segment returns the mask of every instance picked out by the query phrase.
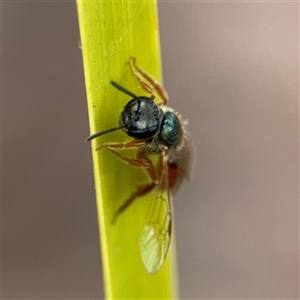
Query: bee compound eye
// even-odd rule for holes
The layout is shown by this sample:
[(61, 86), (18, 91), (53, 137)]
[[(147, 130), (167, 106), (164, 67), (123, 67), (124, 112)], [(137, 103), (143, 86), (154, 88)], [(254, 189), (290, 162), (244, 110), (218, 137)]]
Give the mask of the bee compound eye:
[(160, 124), (160, 116), (159, 111), (155, 103), (150, 98), (146, 97), (139, 97), (133, 99), (126, 104), (120, 116), (119, 125), (125, 133), (129, 136), (139, 139), (147, 139), (152, 137), (158, 132)]
[(169, 148), (173, 149), (175, 148), (181, 143), (183, 135), (181, 122), (180, 121), (176, 114), (172, 111), (168, 111), (164, 113), (163, 118), (161, 125), (160, 131), (158, 135), (158, 137), (161, 143), (162, 143)]

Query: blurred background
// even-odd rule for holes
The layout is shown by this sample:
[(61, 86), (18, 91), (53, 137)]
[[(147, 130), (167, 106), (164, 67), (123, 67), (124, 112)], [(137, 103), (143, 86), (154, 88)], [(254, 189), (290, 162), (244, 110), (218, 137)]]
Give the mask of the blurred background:
[[(159, 2), (164, 84), (170, 96), (170, 104), (190, 121), (188, 128), (195, 147), (192, 181), (183, 186), (174, 201), (176, 222), (180, 290), (182, 299), (255, 299), (299, 299), (299, 32), (299, 4), (283, 2)], [(19, 2), (1, 2), (2, 32), (1, 88), (2, 100), (2, 293), (3, 299), (100, 299), (104, 298), (90, 145), (83, 142), (89, 133), (85, 88), (76, 7), (74, 2)]]

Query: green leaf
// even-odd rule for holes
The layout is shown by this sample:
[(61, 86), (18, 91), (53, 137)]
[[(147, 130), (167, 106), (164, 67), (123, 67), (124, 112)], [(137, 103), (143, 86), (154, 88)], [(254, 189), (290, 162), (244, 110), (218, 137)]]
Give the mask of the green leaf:
[[(154, 77), (157, 81), (161, 82), (159, 32), (157, 6), (156, 1), (77, 1), (87, 95), (91, 134), (99, 131), (118, 126), (119, 113), (130, 98), (113, 87), (110, 83), (112, 79), (137, 95), (147, 95), (139, 85), (126, 64), (132, 56), (137, 58), (137, 64)], [(146, 171), (127, 165), (107, 149), (94, 150), (100, 143), (111, 142), (123, 142), (130, 139), (122, 131), (116, 131), (100, 137), (92, 141), (92, 149), (101, 245), (106, 297), (110, 299), (171, 299), (176, 297), (177, 291), (176, 267), (174, 263), (174, 248), (172, 244), (162, 268), (153, 276), (148, 273), (143, 263), (139, 246), (139, 238), (144, 228), (155, 192), (136, 200), (125, 212), (120, 215), (116, 224), (112, 225), (113, 214), (136, 189), (138, 184), (149, 182)], [(130, 157), (134, 157), (135, 153), (132, 149), (121, 152)]]

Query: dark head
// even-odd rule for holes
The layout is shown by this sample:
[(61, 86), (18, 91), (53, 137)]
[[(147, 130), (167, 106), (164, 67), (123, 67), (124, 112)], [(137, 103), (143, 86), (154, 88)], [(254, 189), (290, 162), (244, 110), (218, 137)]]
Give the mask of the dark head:
[(134, 94), (118, 84), (117, 82), (111, 81), (111, 84), (119, 90), (128, 95), (134, 98), (125, 105), (123, 110), (120, 115), (119, 122), (119, 127), (111, 128), (94, 134), (87, 138), (86, 141), (90, 141), (95, 138), (107, 133), (120, 129), (125, 132), (128, 136), (139, 139), (148, 139), (154, 136), (159, 131), (162, 117), (160, 116), (162, 115), (154, 101), (149, 98), (144, 96), (138, 97)]
[(128, 102), (121, 113), (119, 121), (119, 125), (122, 130), (128, 135), (135, 138), (140, 139), (148, 139), (154, 136), (158, 132), (160, 125), (161, 114), (158, 109), (154, 101), (147, 97), (137, 97)]

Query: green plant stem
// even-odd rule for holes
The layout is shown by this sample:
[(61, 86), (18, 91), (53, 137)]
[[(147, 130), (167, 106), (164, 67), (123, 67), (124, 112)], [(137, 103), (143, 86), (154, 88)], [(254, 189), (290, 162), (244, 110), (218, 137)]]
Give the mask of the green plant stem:
[[(118, 126), (118, 117), (123, 107), (130, 99), (110, 85), (111, 80), (118, 82), (135, 94), (144, 94), (126, 64), (132, 55), (137, 58), (137, 63), (161, 82), (160, 61), (160, 51), (157, 6), (156, 1), (81, 1), (77, 1), (87, 95), (91, 134), (98, 131)], [(172, 262), (174, 250), (171, 248), (162, 269), (155, 275), (148, 274), (142, 262), (139, 251), (138, 238), (145, 224), (153, 197), (153, 193), (137, 201), (126, 211), (122, 214), (115, 225), (111, 224), (114, 212), (135, 190), (138, 183), (149, 180), (144, 171), (127, 165), (107, 150), (95, 151), (97, 144), (104, 142), (123, 142), (129, 138), (123, 133), (117, 130), (92, 141), (92, 150), (99, 225), (106, 299), (173, 299), (176, 295), (176, 269)], [(133, 157), (132, 150), (126, 154)]]

